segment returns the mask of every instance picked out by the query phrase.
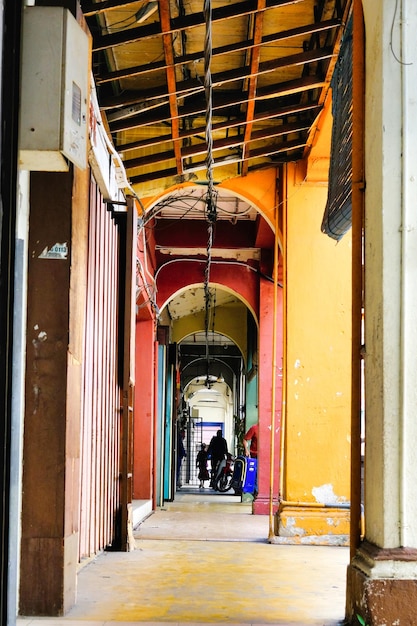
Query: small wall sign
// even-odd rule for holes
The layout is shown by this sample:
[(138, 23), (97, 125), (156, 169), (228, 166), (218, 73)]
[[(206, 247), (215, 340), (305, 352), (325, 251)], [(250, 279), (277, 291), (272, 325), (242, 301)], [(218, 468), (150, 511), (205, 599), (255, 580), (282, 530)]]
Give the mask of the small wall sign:
[(63, 243), (58, 243), (54, 244), (51, 248), (45, 247), (41, 253), (38, 258), (43, 259), (59, 259), (64, 260), (68, 258), (68, 247), (67, 242)]

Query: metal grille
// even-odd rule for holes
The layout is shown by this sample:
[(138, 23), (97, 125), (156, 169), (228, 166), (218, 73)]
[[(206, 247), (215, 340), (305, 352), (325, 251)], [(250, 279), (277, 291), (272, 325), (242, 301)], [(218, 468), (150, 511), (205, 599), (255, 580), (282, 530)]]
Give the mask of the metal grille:
[(333, 98), (333, 127), (332, 136), (331, 159), (329, 174), (329, 190), (327, 203), (322, 223), (322, 232), (336, 240), (340, 240), (351, 227), (351, 212), (352, 208), (351, 193), (352, 171), (352, 39), (352, 19), (350, 19), (343, 39), (339, 57), (332, 80)]
[[(201, 447), (201, 443), (206, 443), (208, 447), (212, 437), (216, 435), (217, 430), (222, 427), (221, 423), (193, 422), (190, 425), (187, 435), (187, 446), (186, 444), (187, 457), (181, 467), (180, 476), (180, 483), (183, 485), (196, 486), (199, 484), (198, 475), (198, 469), (196, 466), (196, 457)], [(208, 461), (208, 468), (210, 473), (210, 461)]]
[(119, 252), (118, 228), (104, 204), (96, 183), (92, 180), (90, 190), (90, 210), (85, 347), (84, 390), (81, 439), (81, 476), (80, 559), (94, 554), (99, 550), (112, 543), (115, 533), (115, 521), (119, 503), (120, 443), (120, 388), (117, 377), (118, 295)]

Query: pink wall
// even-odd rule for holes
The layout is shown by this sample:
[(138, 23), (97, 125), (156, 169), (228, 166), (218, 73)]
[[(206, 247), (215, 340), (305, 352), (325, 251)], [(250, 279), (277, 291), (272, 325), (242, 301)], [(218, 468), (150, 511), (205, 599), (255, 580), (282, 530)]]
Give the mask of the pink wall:
[(134, 459), (133, 470), (133, 499), (151, 499), (153, 495), (153, 474), (154, 470), (153, 447), (154, 425), (154, 380), (155, 370), (154, 347), (154, 321), (152, 319), (145, 321), (138, 321), (136, 325), (136, 356), (135, 360), (136, 374), (134, 431), (133, 454)]
[[(272, 406), (273, 358), (273, 322), (274, 300), (274, 284), (265, 280), (260, 280), (260, 319), (259, 342), (259, 410), (258, 471), (258, 496), (253, 505), (253, 511), (257, 514), (268, 514), (270, 497), (271, 440)], [(275, 379), (275, 421), (273, 490), (274, 510), (277, 510), (280, 477), (279, 471), (281, 412), (282, 390), (282, 362), (283, 347), (282, 342), (282, 290), (278, 289), (277, 330), (277, 351)]]

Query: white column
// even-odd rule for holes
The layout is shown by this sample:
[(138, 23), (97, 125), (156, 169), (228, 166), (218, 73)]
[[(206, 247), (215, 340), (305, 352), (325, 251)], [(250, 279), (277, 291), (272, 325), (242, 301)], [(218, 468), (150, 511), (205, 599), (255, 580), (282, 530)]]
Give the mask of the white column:
[(417, 36), (417, 3), (413, 0), (402, 0), (401, 30), (402, 48), (401, 64), (402, 76), (402, 118), (403, 122), (402, 145), (402, 236), (403, 240), (402, 255), (402, 375), (402, 439), (400, 444), (401, 460), (401, 496), (400, 545), (417, 547), (417, 482), (416, 478), (417, 460), (417, 284)]
[(417, 199), (417, 3), (413, 0), (380, 0), (376, 9), (374, 0), (364, 0), (366, 39), (366, 104), (365, 121), (366, 179), (365, 254), (365, 333), (366, 459), (365, 494), (366, 539), (381, 547), (392, 548), (400, 546), (417, 547)]

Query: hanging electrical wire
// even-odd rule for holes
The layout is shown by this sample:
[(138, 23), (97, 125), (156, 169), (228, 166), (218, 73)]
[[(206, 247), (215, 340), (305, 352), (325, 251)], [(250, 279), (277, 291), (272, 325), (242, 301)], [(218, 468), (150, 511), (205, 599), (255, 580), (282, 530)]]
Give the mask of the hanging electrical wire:
[(211, 67), (212, 53), (212, 17), (211, 0), (204, 0), (205, 39), (204, 46), (204, 83), (206, 107), (206, 116), (205, 114), (206, 126), (205, 134), (207, 151), (206, 156), (207, 199), (207, 218), (209, 222), (214, 222), (216, 217), (216, 210), (214, 194), (213, 169), (213, 149), (212, 126), (212, 94), (213, 90), (212, 85)]
[(207, 386), (209, 381), (209, 316), (211, 300), (211, 295), (209, 286), (210, 280), (211, 256), (216, 218), (216, 202), (214, 190), (213, 173), (213, 150), (212, 127), (212, 83), (211, 70), (212, 48), (212, 17), (211, 0), (204, 0), (205, 37), (204, 50), (204, 82), (206, 106), (206, 147), (207, 151), (206, 158), (206, 172), (207, 184), (206, 207), (206, 216), (208, 224), (207, 255), (204, 282), (205, 312), (205, 340), (207, 371), (207, 376), (206, 380)]

